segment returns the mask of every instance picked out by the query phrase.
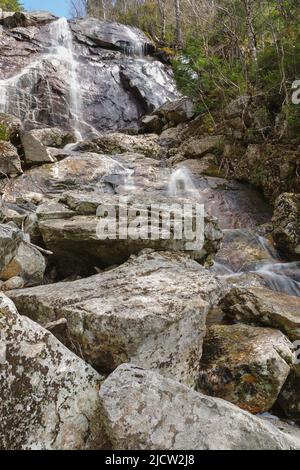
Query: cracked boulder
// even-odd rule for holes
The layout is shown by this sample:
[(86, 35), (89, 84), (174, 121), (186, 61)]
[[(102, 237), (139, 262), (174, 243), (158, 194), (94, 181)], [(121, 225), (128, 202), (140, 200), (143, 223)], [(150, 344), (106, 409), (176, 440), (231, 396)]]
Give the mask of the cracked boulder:
[(202, 358), (200, 364), (200, 372), (198, 386), (198, 390), (208, 395), (222, 398), (254, 414), (263, 413), (271, 409), (275, 402), (289, 374), (294, 357), (292, 350), (293, 346), (287, 338), (279, 331), (268, 328), (259, 328), (241, 324), (235, 325), (214, 325), (209, 328), (204, 341)]
[[(194, 225), (193, 233), (187, 236), (185, 230), (177, 237), (178, 225), (182, 226), (183, 203), (191, 203), (188, 199), (182, 199), (172, 212), (168, 208), (174, 206), (174, 199), (153, 191), (133, 194), (125, 197), (97, 192), (65, 193), (59, 200), (58, 205), (48, 204), (40, 206), (37, 213), (39, 229), (46, 247), (54, 253), (55, 262), (61, 275), (68, 275), (74, 273), (81, 275), (90, 274), (94, 266), (102, 268), (125, 262), (131, 254), (136, 254), (145, 248), (159, 250), (190, 252), (193, 258), (203, 262), (210, 256), (214, 255), (218, 249), (222, 238), (222, 233), (218, 227), (216, 219), (205, 216), (203, 221), (193, 215), (186, 216), (184, 226)], [(165, 208), (164, 220), (168, 220), (168, 224), (161, 228), (158, 227), (159, 216)], [(196, 224), (199, 229), (203, 230), (203, 238), (196, 236)], [(127, 178), (122, 189), (131, 182)], [(175, 214), (174, 219), (180, 223), (174, 223), (171, 214)], [(151, 218), (151, 227), (148, 226)]]
[(58, 337), (61, 341), (80, 354), (100, 372), (109, 373), (122, 363), (129, 362), (157, 371), (164, 375), (193, 386), (198, 376), (206, 318), (210, 303), (215, 303), (220, 296), (221, 286), (215, 278), (200, 265), (185, 255), (165, 252), (151, 252), (147, 251), (138, 257), (133, 257), (124, 265), (85, 279), (9, 292), (9, 297), (13, 299), (21, 313), (44, 325), (62, 318), (66, 319), (66, 330)]
[(191, 389), (173, 380), (165, 378), (153, 372), (125, 363), (112, 373), (102, 385), (100, 392), (101, 403), (106, 417), (106, 427), (113, 449), (124, 450), (266, 450), (300, 449), (299, 432), (282, 431), (265, 420), (254, 416), (221, 399), (206, 396)]
[(102, 421), (98, 394), (102, 378), (98, 373), (62, 345), (51, 333), (24, 316), (19, 315), (13, 303), (1, 293), (0, 296), (0, 448), (16, 450), (60, 450), (99, 449), (105, 445), (102, 429)]
[(263, 287), (235, 287), (230, 290), (221, 301), (221, 307), (224, 312), (228, 316), (236, 321), (250, 324), (267, 326), (281, 330), (292, 341), (300, 340), (300, 298), (295, 296), (285, 294), (273, 291)]

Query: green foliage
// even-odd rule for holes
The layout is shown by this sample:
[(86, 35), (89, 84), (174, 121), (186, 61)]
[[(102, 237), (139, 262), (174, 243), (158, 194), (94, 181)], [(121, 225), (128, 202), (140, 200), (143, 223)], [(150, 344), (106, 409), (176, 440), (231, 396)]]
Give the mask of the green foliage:
[(5, 127), (7, 126), (1, 125), (0, 126), (0, 141), (9, 141), (10, 139), (10, 135), (9, 130)]
[(19, 0), (0, 0), (0, 9), (4, 10), (5, 11), (20, 11), (24, 8)]

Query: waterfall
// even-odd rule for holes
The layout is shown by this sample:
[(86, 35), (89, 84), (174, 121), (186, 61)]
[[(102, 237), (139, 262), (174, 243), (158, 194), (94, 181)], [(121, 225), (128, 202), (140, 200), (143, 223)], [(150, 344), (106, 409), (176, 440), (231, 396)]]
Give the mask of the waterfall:
[[(50, 24), (50, 48), (49, 52), (44, 54), (36, 61), (28, 65), (18, 74), (7, 79), (0, 80), (0, 112), (12, 114), (24, 120), (28, 111), (37, 106), (34, 90), (39, 78), (39, 75), (43, 74), (45, 61), (51, 62), (57, 60), (61, 66), (64, 66), (69, 74), (67, 80), (69, 87), (69, 113), (71, 117), (71, 123), (74, 130), (77, 135), (77, 139), (81, 141), (80, 127), (81, 129), (81, 94), (77, 76), (77, 70), (78, 64), (74, 57), (72, 33), (66, 18), (61, 18)], [(51, 89), (49, 92), (49, 109), (53, 108), (53, 104), (51, 101)], [(35, 111), (31, 111), (33, 119)], [(47, 88), (49, 84), (47, 80)]]
[(134, 33), (131, 28), (127, 27), (125, 27), (126, 30), (126, 34), (130, 40), (130, 43), (125, 48), (125, 53), (128, 55), (133, 56), (144, 57), (145, 55), (145, 42), (140, 39), (137, 34)]
[(67, 65), (70, 74), (69, 81), (69, 109), (72, 122), (72, 126), (77, 136), (78, 140), (81, 140), (81, 135), (80, 131), (81, 125), (81, 92), (77, 75), (77, 70), (78, 64), (75, 58), (73, 48), (73, 38), (72, 33), (66, 18), (63, 17), (51, 24), (50, 36), (51, 38), (51, 55), (58, 59), (62, 64)]

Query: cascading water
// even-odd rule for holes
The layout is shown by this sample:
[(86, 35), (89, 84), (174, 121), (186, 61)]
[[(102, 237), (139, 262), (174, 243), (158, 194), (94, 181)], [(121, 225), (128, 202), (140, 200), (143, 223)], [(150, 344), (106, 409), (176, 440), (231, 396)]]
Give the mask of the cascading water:
[(67, 19), (63, 17), (51, 24), (50, 34), (52, 47), (51, 48), (51, 55), (58, 59), (62, 64), (66, 65), (70, 73), (69, 88), (69, 108), (72, 126), (77, 136), (78, 140), (81, 140), (81, 135), (80, 131), (81, 123), (81, 93), (77, 73), (78, 62), (75, 59), (73, 48), (73, 37)]
[(137, 56), (141, 58), (145, 56), (145, 45), (144, 41), (140, 40), (138, 36), (133, 32), (131, 28), (127, 27), (126, 26), (126, 31), (127, 35), (130, 40), (130, 45), (128, 45), (125, 49), (126, 54), (130, 55), (131, 56)]
[[(71, 124), (77, 136), (77, 140), (81, 140), (80, 127), (81, 129), (81, 94), (77, 76), (77, 70), (78, 64), (74, 57), (72, 33), (66, 18), (61, 18), (50, 24), (50, 48), (49, 52), (44, 54), (36, 61), (28, 65), (18, 74), (7, 79), (0, 80), (0, 112), (13, 114), (23, 120), (28, 117), (27, 112), (37, 107), (37, 99), (34, 92), (35, 88), (40, 77), (44, 75), (44, 63), (48, 62), (52, 63), (58, 61), (60, 66), (65, 67), (69, 75), (69, 98), (68, 103)], [(49, 100), (50, 116), (52, 107), (51, 98), (51, 91), (49, 91)], [(31, 111), (31, 120), (34, 121), (34, 111)], [(47, 83), (48, 88), (49, 84), (47, 78), (43, 77)]]

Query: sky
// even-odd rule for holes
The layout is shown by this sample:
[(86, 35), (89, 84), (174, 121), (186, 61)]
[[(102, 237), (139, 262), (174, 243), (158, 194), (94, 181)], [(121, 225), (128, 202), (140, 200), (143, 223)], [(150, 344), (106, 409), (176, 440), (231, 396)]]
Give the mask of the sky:
[(69, 0), (20, 0), (25, 10), (45, 10), (50, 12), (58, 16), (62, 16), (69, 17)]

